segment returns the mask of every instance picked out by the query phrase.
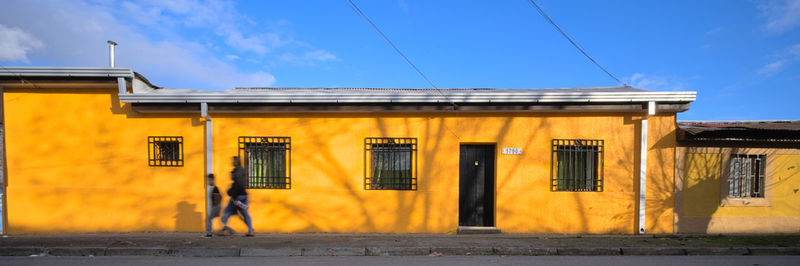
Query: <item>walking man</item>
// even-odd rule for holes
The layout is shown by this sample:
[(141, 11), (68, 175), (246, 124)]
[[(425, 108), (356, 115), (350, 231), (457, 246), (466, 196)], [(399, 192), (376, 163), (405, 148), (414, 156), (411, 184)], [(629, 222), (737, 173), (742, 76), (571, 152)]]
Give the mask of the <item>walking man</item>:
[(227, 193), (230, 197), (228, 204), (221, 219), (223, 226), (222, 232), (233, 234), (233, 230), (227, 226), (227, 222), (230, 216), (239, 211), (243, 216), (248, 229), (246, 236), (254, 236), (254, 230), (252, 226), (252, 222), (248, 210), (248, 196), (246, 190), (246, 178), (245, 171), (242, 167), (240, 158), (238, 156), (234, 156), (232, 160), (233, 167), (234, 167), (231, 173), (232, 184)]

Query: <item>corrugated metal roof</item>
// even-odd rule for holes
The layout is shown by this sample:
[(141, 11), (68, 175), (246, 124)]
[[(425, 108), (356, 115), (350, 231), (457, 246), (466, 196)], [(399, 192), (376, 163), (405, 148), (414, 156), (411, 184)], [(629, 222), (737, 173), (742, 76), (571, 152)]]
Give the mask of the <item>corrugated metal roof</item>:
[(757, 131), (761, 130), (778, 131), (800, 131), (800, 120), (788, 120), (784, 121), (679, 121), (678, 124), (679, 128), (693, 135), (703, 132), (714, 131)]
[(242, 93), (240, 94), (255, 93), (288, 94), (317, 93), (338, 94), (388, 94), (392, 93), (403, 94), (432, 94), (437, 95), (446, 94), (462, 94), (467, 93), (471, 94), (490, 93), (510, 93), (514, 94), (526, 91), (534, 91), (538, 93), (544, 93), (548, 92), (557, 93), (582, 93), (605, 92), (647, 92), (649, 91), (628, 87), (594, 87), (572, 88), (554, 88), (532, 89), (513, 89), (491, 88), (441, 88), (437, 89), (423, 88), (302, 88), (258, 87), (242, 87), (225, 91), (231, 93)]
[(656, 92), (627, 87), (604, 87), (525, 89), (463, 88), (428, 89), (416, 88), (276, 88), (262, 87), (236, 88), (224, 91), (206, 91), (187, 89), (164, 89), (152, 85), (141, 75), (134, 76), (133, 70), (125, 68), (37, 67), (0, 68), (0, 76), (45, 77), (122, 77), (142, 80), (150, 88), (146, 89), (135, 89), (134, 93), (120, 94), (120, 101), (134, 103), (197, 103), (201, 102), (216, 103), (528, 103), (640, 103), (652, 101), (663, 103), (687, 103), (695, 101), (697, 92)]

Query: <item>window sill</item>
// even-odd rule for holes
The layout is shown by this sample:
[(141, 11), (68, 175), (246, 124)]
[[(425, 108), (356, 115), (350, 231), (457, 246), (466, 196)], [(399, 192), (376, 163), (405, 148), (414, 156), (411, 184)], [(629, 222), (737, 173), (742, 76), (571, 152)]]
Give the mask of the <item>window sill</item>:
[(768, 207), (772, 205), (769, 199), (763, 198), (724, 198), (721, 202), (720, 206), (725, 207)]

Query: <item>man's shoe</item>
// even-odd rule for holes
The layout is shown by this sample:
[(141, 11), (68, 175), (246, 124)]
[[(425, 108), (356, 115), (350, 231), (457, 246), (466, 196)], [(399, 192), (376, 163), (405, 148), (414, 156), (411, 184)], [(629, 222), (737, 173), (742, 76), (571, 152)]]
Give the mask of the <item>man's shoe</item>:
[(221, 231), (221, 235), (233, 235), (234, 233), (233, 229), (227, 226), (224, 226)]
[(247, 232), (245, 236), (249, 237), (253, 237), (254, 236), (254, 232), (255, 231), (251, 230)]
[(206, 238), (211, 238), (212, 236), (213, 235), (209, 233), (204, 236)]

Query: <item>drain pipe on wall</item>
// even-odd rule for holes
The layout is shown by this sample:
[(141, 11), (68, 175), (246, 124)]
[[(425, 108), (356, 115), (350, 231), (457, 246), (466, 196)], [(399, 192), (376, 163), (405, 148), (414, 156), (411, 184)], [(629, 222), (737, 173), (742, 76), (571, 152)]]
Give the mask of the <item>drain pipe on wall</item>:
[(641, 133), (640, 140), (641, 138), (640, 159), (639, 196), (639, 206), (638, 215), (639, 219), (638, 232), (640, 234), (645, 234), (646, 198), (646, 185), (647, 179), (646, 175), (647, 155), (648, 146), (647, 142), (648, 120), (648, 115), (655, 115), (656, 111), (656, 103), (653, 101), (648, 102), (647, 113), (644, 114), (641, 121)]
[(213, 229), (213, 224), (212, 220), (208, 218), (212, 211), (212, 197), (211, 197), (213, 186), (208, 183), (208, 175), (213, 173), (212, 167), (213, 157), (212, 132), (212, 120), (208, 113), (208, 104), (205, 102), (201, 102), (201, 116), (205, 121), (205, 172), (206, 198), (206, 234), (208, 235), (212, 233)]
[[(117, 44), (116, 42), (109, 40), (107, 42), (109, 46), (109, 67), (114, 69), (115, 65), (115, 47)], [(118, 94), (121, 95), (127, 93), (127, 88), (126, 81), (124, 77), (119, 77), (117, 78), (118, 86)]]

